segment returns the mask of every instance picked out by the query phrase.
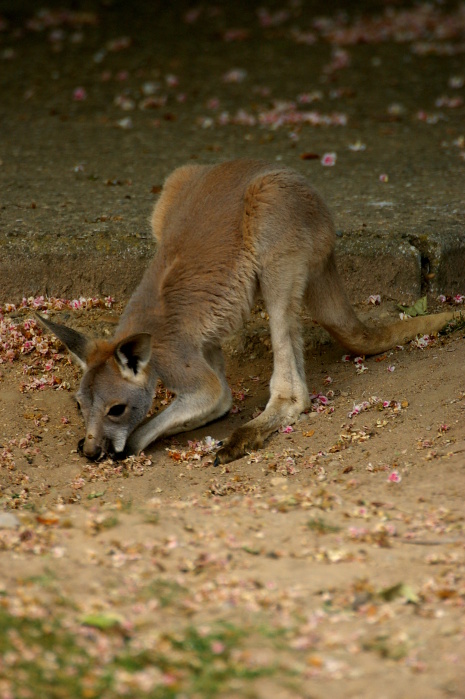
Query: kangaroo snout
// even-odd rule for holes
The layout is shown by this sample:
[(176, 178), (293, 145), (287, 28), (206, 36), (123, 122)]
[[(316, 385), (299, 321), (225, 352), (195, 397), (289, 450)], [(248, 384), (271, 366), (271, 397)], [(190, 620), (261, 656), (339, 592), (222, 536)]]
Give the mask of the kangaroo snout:
[(97, 460), (103, 456), (105, 452), (101, 445), (97, 443), (95, 439), (92, 434), (90, 434), (78, 441), (78, 451), (91, 460)]

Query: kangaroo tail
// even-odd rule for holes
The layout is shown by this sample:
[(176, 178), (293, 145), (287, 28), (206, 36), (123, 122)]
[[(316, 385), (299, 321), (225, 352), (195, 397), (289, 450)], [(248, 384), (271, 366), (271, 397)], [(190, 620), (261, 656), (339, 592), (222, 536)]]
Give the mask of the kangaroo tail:
[(363, 355), (379, 354), (397, 345), (401, 345), (421, 334), (433, 334), (443, 329), (450, 322), (464, 317), (462, 313), (452, 311), (426, 316), (422, 316), (381, 326), (367, 326), (356, 315), (348, 299), (337, 270), (334, 255), (331, 255), (323, 271), (311, 277), (307, 289), (307, 306), (312, 317), (346, 348), (352, 353)]

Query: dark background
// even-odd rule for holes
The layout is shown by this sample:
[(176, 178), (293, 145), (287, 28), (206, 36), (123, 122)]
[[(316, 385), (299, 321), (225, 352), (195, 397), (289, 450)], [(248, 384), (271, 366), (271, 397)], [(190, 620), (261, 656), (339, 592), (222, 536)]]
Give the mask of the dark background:
[[(165, 2), (57, 2), (41, 3), (0, 1), (0, 176), (0, 296), (6, 300), (37, 293), (113, 293), (126, 298), (154, 249), (147, 220), (165, 177), (175, 167), (187, 161), (213, 162), (241, 156), (281, 162), (305, 174), (325, 196), (336, 218), (342, 271), (355, 301), (379, 290), (402, 301), (425, 291), (462, 292), (465, 285), (464, 188), (465, 9), (461, 3), (353, 2)], [(336, 166), (324, 168), (320, 162), (325, 153), (337, 153)], [(301, 118), (308, 111), (314, 114), (314, 124)]]

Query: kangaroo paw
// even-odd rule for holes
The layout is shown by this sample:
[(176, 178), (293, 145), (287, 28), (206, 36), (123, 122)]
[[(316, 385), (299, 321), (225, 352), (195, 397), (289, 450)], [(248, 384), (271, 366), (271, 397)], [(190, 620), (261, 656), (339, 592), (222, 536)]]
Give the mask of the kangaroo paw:
[(213, 465), (217, 466), (221, 464), (225, 464), (238, 459), (250, 452), (261, 448), (263, 444), (263, 439), (259, 431), (256, 428), (244, 427), (237, 429), (218, 451)]

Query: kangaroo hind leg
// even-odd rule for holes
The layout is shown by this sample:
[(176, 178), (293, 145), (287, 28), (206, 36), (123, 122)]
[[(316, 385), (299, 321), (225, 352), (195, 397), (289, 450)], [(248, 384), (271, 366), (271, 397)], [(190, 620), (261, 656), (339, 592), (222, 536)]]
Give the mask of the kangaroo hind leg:
[(320, 269), (314, 271), (309, 277), (306, 295), (307, 308), (311, 318), (323, 327), (346, 348), (355, 353), (367, 354), (370, 335), (370, 330), (357, 316), (348, 298), (340, 276), (337, 269), (334, 253), (332, 253)]
[(278, 263), (266, 267), (266, 272), (260, 276), (260, 287), (270, 319), (270, 329), (274, 360), (273, 372), (270, 383), (270, 397), (264, 411), (257, 417), (235, 430), (217, 454), (216, 463), (227, 463), (241, 457), (248, 452), (260, 448), (267, 437), (281, 426), (294, 423), (302, 412), (308, 407), (308, 391), (305, 378), (302, 335), (299, 315), (305, 288), (305, 271), (298, 275), (299, 260), (295, 260), (295, 266), (288, 259), (284, 264)]

